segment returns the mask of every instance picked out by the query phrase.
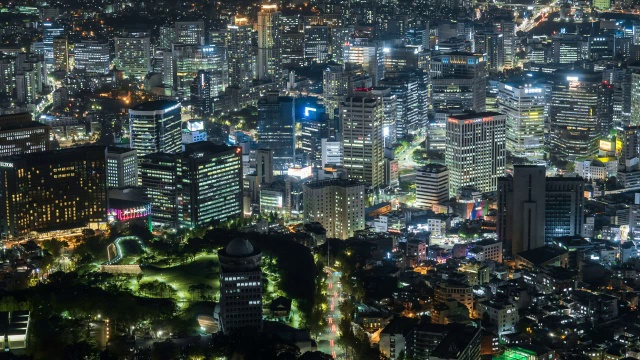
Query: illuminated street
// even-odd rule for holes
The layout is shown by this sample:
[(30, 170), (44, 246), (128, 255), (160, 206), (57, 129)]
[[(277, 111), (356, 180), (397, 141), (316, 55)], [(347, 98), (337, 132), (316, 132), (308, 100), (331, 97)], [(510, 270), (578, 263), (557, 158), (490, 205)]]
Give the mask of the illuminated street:
[(318, 338), (318, 350), (330, 354), (335, 358), (344, 358), (344, 351), (342, 347), (338, 346), (338, 326), (340, 318), (339, 304), (342, 298), (340, 294), (341, 288), (339, 283), (340, 273), (329, 270), (327, 272), (327, 304), (328, 308), (327, 315), (327, 327), (323, 334)]

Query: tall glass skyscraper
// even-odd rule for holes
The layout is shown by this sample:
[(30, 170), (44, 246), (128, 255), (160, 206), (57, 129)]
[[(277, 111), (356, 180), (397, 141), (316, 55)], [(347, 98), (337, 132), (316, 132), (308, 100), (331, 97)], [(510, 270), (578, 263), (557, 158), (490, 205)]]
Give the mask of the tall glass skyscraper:
[(271, 149), (273, 152), (273, 164), (275, 172), (280, 172), (287, 169), (290, 164), (293, 164), (295, 147), (295, 100), (291, 97), (284, 97), (278, 96), (278, 93), (268, 93), (266, 96), (261, 98), (258, 103), (258, 142), (261, 148)]
[(130, 120), (130, 147), (138, 151), (138, 157), (157, 152), (174, 153), (181, 151), (181, 145), (182, 141), (181, 132), (181, 106), (179, 102), (164, 100), (146, 102), (135, 106), (129, 110)]

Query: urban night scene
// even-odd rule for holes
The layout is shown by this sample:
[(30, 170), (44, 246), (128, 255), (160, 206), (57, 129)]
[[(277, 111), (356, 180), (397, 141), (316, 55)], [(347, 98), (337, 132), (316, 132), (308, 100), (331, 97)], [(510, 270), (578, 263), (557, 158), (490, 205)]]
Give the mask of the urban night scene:
[(640, 0), (0, 0), (0, 360), (640, 360), (640, 69)]

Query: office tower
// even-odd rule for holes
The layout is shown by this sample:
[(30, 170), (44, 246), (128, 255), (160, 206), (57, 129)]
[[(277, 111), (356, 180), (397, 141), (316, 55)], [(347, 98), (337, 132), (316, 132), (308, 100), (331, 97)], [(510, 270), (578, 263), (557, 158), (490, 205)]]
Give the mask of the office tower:
[(425, 54), (420, 52), (418, 47), (406, 46), (396, 47), (383, 49), (385, 73), (390, 72), (411, 71), (415, 71), (421, 67), (421, 59), (424, 58)]
[(640, 171), (638, 163), (639, 155), (639, 147), (638, 126), (619, 128), (616, 135), (618, 140), (622, 143), (621, 151), (618, 157), (618, 168), (616, 176), (618, 181), (626, 188), (631, 188), (640, 186)]
[(633, 72), (628, 75), (630, 77), (630, 81), (628, 85), (630, 89), (630, 100), (629, 102), (631, 118), (629, 125), (634, 126), (640, 126), (640, 72)]
[[(330, 119), (334, 119), (335, 111), (338, 107), (340, 102), (353, 93), (354, 88), (359, 86), (361, 81), (366, 79), (360, 66), (349, 63), (343, 65), (333, 64), (329, 64), (323, 72), (323, 96), (326, 112)], [(361, 86), (368, 88), (372, 85), (370, 80), (368, 86)]]
[(541, 158), (544, 154), (544, 133), (547, 103), (545, 93), (545, 87), (538, 83), (525, 81), (506, 81), (499, 84), (497, 103), (499, 112), (506, 115), (506, 148), (513, 155), (518, 157)]
[(231, 241), (226, 248), (218, 251), (220, 266), (220, 300), (214, 311), (214, 317), (218, 321), (219, 329), (225, 334), (231, 334), (235, 331), (244, 328), (249, 328), (258, 331), (262, 330), (262, 288), (261, 251), (253, 246), (248, 240), (239, 238)]
[(133, 149), (117, 147), (108, 147), (106, 153), (106, 170), (107, 188), (117, 188), (138, 185), (138, 162), (137, 151)]
[(167, 65), (167, 74), (171, 74), (173, 87), (176, 92), (186, 97), (190, 96), (191, 85), (193, 84), (193, 79), (198, 75), (198, 71), (202, 70), (210, 72), (211, 82), (211, 91), (213, 97), (220, 95), (224, 91), (228, 84), (228, 66), (226, 58), (227, 52), (223, 47), (174, 44), (172, 50), (170, 62), (172, 63)]
[(96, 41), (82, 41), (74, 44), (74, 55), (75, 69), (81, 70), (91, 74), (104, 74), (109, 72), (110, 65), (109, 48), (109, 44)]
[(67, 72), (69, 71), (69, 49), (68, 38), (65, 36), (60, 36), (53, 39), (53, 48), (54, 66), (54, 70), (59, 70)]
[(614, 86), (605, 82), (603, 82), (598, 90), (597, 115), (598, 113), (596, 131), (599, 137), (605, 137), (609, 135), (611, 130), (614, 129), (614, 105), (615, 97), (614, 99), (615, 90)]
[(213, 112), (212, 79), (213, 77), (210, 71), (200, 70), (197, 75), (193, 80), (190, 93), (192, 107), (195, 113), (200, 116), (212, 114)]
[(515, 55), (517, 48), (517, 43), (518, 39), (516, 35), (516, 29), (517, 25), (513, 21), (509, 20), (500, 19), (494, 22), (494, 29), (497, 34), (499, 34), (499, 45), (502, 49), (503, 59), (503, 65), (505, 69), (510, 69), (517, 66)]
[(281, 65), (291, 65), (300, 67), (305, 66), (309, 63), (305, 58), (305, 34), (301, 31), (296, 33), (283, 33), (281, 37)]
[[(16, 58), (15, 75), (15, 93), (16, 101), (21, 104), (35, 104), (38, 98), (42, 92), (45, 81), (47, 69), (45, 69), (45, 64), (39, 55), (28, 53), (19, 53)], [(50, 66), (54, 66), (52, 62)]]
[(42, 123), (33, 121), (29, 113), (17, 113), (19, 114), (4, 115), (0, 116), (0, 157), (6, 156), (40, 152), (50, 150), (50, 141), (49, 137), (50, 131), (50, 127)]
[(553, 62), (560, 64), (574, 64), (575, 62), (583, 59), (584, 53), (588, 52), (588, 42), (584, 42), (580, 35), (572, 34), (559, 34), (554, 36), (552, 41), (553, 51)]
[(429, 164), (416, 169), (416, 199), (415, 206), (424, 209), (432, 209), (433, 205), (441, 204), (449, 199), (449, 172), (446, 166), (438, 164)]
[(181, 106), (178, 102), (166, 100), (159, 100), (139, 104), (129, 109), (130, 147), (138, 151), (138, 157), (157, 152), (174, 153), (181, 151)]
[(343, 27), (331, 27), (330, 32), (331, 30), (331, 54), (332, 60), (342, 64), (344, 60), (344, 50), (343, 45), (351, 40), (351, 37), (355, 31), (355, 28), (352, 26), (347, 26)]
[(329, 165), (338, 166), (342, 166), (343, 162), (343, 157), (342, 142), (333, 139), (323, 138), (321, 141), (321, 164), (323, 168)]
[[(391, 87), (379, 86), (380, 87), (366, 88), (361, 91), (357, 89), (354, 93), (357, 96), (362, 96), (376, 98), (383, 104), (384, 111), (383, 132), (385, 148), (391, 148), (397, 141), (398, 130), (401, 130), (400, 134), (403, 134), (404, 124), (398, 118), (398, 111), (400, 111), (404, 116), (404, 106), (399, 110), (398, 107), (398, 96), (393, 92)], [(400, 87), (401, 92), (404, 96), (404, 87)], [(405, 98), (403, 98), (402, 105), (407, 103)]]
[(349, 43), (345, 43), (343, 47), (343, 61), (346, 63), (353, 63), (362, 66), (364, 69), (372, 79), (373, 85), (378, 85), (378, 81), (384, 78), (384, 54), (382, 46), (377, 41), (370, 41), (367, 39), (356, 39)]
[(273, 150), (273, 162), (275, 173), (280, 173), (288, 168), (288, 166), (294, 162), (295, 142), (295, 103), (293, 97), (284, 97), (278, 96), (278, 93), (269, 93), (258, 100), (258, 127), (257, 131), (259, 147)]
[(482, 33), (476, 33), (474, 37), (475, 43), (475, 52), (486, 55), (487, 70), (491, 72), (501, 72), (504, 66), (504, 56), (505, 58), (502, 34), (480, 32)]
[(506, 162), (505, 135), (506, 115), (490, 112), (467, 114), (448, 117), (446, 128), (445, 164), (449, 170), (449, 196), (454, 198), (461, 187), (472, 186), (481, 192), (489, 192), (496, 191), (498, 178), (504, 175)]
[(581, 235), (583, 231), (584, 215), (584, 197), (585, 183), (583, 178), (579, 177), (550, 177), (546, 179), (545, 194), (545, 238), (546, 242), (551, 242), (556, 238), (564, 236), (568, 236)]
[(237, 86), (241, 88), (248, 86), (253, 78), (253, 74), (254, 58), (252, 54), (251, 44), (252, 34), (252, 26), (247, 23), (246, 19), (240, 19), (235, 17), (235, 25), (228, 25), (226, 33), (226, 44), (228, 56), (229, 78), (229, 86)]
[(175, 43), (183, 44), (188, 45), (204, 45), (205, 37), (205, 25), (203, 19), (198, 21), (176, 21), (174, 25), (175, 25)]
[(147, 199), (151, 202), (152, 210), (151, 220), (152, 226), (174, 228), (178, 227), (181, 210), (180, 204), (181, 182), (181, 176), (178, 172), (180, 165), (180, 160), (177, 154), (172, 154), (156, 152), (146, 155), (140, 157), (139, 166), (139, 185), (144, 189)]
[(371, 187), (378, 187), (384, 184), (384, 137), (383, 133), (384, 111), (383, 105), (378, 99), (363, 97), (348, 97), (345, 101), (340, 103), (340, 119), (343, 149), (343, 167), (348, 170), (349, 179), (356, 179)]
[(431, 60), (431, 68), (430, 73), (433, 110), (436, 116), (436, 121), (444, 122), (449, 114), (459, 113), (467, 111), (484, 112), (486, 104), (486, 97), (487, 75), (484, 55), (471, 53), (456, 52), (447, 54), (434, 55)]
[(12, 56), (0, 55), (0, 94), (8, 95), (12, 95), (15, 87), (15, 76), (16, 58)]
[(187, 228), (203, 227), (214, 223), (230, 219), (241, 215), (242, 207), (242, 156), (240, 148), (214, 144), (210, 142), (199, 142), (185, 145), (185, 152), (179, 155), (181, 164), (179, 172), (182, 176), (181, 195), (182, 213), (180, 217), (180, 227)]
[(151, 69), (151, 46), (149, 37), (117, 37), (114, 39), (115, 47), (115, 59), (116, 67), (124, 72), (126, 77), (135, 77), (139, 79), (143, 79)]
[(545, 242), (545, 167), (532, 165), (515, 165), (513, 175), (509, 177), (501, 177), (498, 182), (498, 189), (497, 196), (498, 200), (497, 233), (498, 240), (502, 242), (504, 250), (513, 256), (523, 251), (530, 250), (544, 246)]
[(397, 136), (402, 138), (411, 133), (415, 133), (424, 128), (426, 124), (421, 117), (419, 102), (419, 85), (417, 77), (401, 75), (399, 76), (387, 77), (379, 82), (380, 86), (388, 87), (396, 98), (396, 121), (395, 121)]
[(170, 49), (176, 38), (176, 34), (175, 27), (167, 24), (160, 27), (159, 35), (158, 44), (157, 43), (159, 49)]
[(274, 177), (273, 170), (273, 150), (260, 148), (256, 150), (256, 172), (259, 185), (260, 184), (269, 183), (273, 182)]
[(304, 57), (307, 62), (313, 62), (322, 63), (326, 61), (329, 55), (330, 37), (330, 27), (325, 25), (307, 25), (304, 30)]
[(280, 18), (281, 14), (277, 9), (277, 5), (262, 5), (261, 9), (258, 14), (258, 49), (256, 75), (259, 80), (275, 80), (280, 70), (280, 62), (282, 34), (280, 23)]
[(337, 179), (308, 182), (303, 185), (303, 201), (304, 223), (319, 222), (323, 226), (326, 231), (327, 238), (336, 238), (344, 240), (354, 236), (355, 231), (364, 230), (364, 184), (355, 180)]
[(594, 0), (593, 3), (593, 7), (598, 10), (609, 10), (611, 7), (611, 0)]
[(299, 122), (301, 131), (300, 132), (299, 147), (307, 154), (310, 161), (320, 160), (321, 154), (321, 139), (329, 137), (329, 132), (327, 120), (325, 116), (324, 107), (320, 105), (311, 106), (305, 107), (303, 117)]
[(563, 73), (556, 76), (552, 87), (549, 120), (551, 137), (551, 154), (556, 156), (572, 158), (591, 155), (597, 153), (598, 128), (598, 96), (601, 85), (601, 73)]
[(45, 21), (42, 25), (42, 31), (43, 37), (42, 41), (44, 49), (44, 60), (47, 71), (47, 73), (54, 70), (54, 38), (64, 35), (64, 27), (50, 21)]
[(53, 151), (33, 153), (4, 157), (0, 163), (0, 202), (2, 206), (0, 213), (0, 231), (4, 237), (23, 236), (33, 231), (45, 231), (85, 227), (90, 223), (106, 222), (107, 200), (105, 165), (105, 148), (100, 146), (87, 146)]
[(186, 128), (183, 128), (182, 135), (182, 144), (188, 144), (197, 142), (208, 141), (208, 137), (207, 133), (204, 128), (204, 121), (191, 120), (186, 123)]

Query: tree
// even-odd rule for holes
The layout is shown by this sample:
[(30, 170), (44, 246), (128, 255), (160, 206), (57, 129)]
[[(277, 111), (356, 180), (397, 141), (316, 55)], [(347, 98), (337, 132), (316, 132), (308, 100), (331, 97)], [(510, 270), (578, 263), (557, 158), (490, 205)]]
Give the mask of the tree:
[(43, 241), (42, 244), (43, 248), (56, 257), (60, 256), (62, 252), (63, 249), (69, 247), (69, 244), (65, 241), (60, 241), (54, 238), (51, 238), (53, 239)]

